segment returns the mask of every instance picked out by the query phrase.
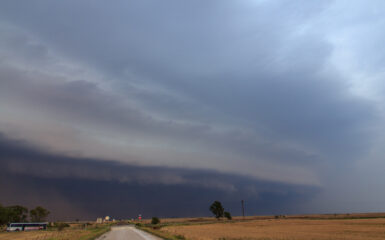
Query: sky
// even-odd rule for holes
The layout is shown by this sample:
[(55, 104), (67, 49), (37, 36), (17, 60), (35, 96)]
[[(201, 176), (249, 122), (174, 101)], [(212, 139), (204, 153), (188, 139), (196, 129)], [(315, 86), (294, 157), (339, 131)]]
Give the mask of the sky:
[[(91, 218), (110, 212), (122, 218), (142, 213), (164, 216), (209, 216), (208, 207), (213, 200), (222, 200), (235, 215), (240, 213), (240, 199), (247, 199), (248, 214), (364, 212), (385, 211), (385, 160), (385, 123), (384, 104), (385, 50), (383, 46), (385, 24), (384, 1), (379, 1), (233, 0), (204, 0), (189, 1), (171, 0), (91, 1), (5, 0), (0, 2), (0, 141), (1, 189), (0, 204), (46, 204), (56, 218)], [(28, 185), (28, 197), (23, 197), (14, 190)], [(42, 191), (39, 185), (48, 185)]]

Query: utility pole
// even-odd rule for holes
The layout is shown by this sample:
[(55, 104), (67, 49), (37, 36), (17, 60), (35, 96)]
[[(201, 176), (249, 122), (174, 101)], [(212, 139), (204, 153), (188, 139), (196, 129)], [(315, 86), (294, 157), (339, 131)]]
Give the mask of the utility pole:
[(245, 216), (244, 211), (244, 200), (241, 200), (242, 208), (242, 212), (243, 220)]

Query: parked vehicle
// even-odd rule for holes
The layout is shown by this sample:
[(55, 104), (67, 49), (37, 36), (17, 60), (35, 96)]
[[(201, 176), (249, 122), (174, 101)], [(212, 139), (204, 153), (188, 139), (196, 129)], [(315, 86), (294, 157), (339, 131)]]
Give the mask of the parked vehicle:
[(45, 230), (47, 227), (48, 223), (44, 222), (45, 223), (11, 223), (7, 225), (7, 229), (5, 229), (9, 232), (20, 231), (24, 231), (41, 230)]

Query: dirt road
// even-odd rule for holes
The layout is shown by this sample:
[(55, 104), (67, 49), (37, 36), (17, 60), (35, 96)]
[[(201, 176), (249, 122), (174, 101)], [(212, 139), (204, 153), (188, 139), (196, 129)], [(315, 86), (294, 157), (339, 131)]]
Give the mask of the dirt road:
[(131, 226), (120, 226), (118, 227), (112, 227), (111, 231), (103, 235), (99, 238), (96, 240), (147, 240), (162, 240), (150, 234), (137, 229), (135, 227)]

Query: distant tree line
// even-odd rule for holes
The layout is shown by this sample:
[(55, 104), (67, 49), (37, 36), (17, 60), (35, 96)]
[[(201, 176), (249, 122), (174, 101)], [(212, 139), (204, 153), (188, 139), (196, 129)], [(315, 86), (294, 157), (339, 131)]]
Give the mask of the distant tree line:
[(8, 223), (17, 222), (28, 222), (28, 218), (31, 222), (41, 222), (46, 221), (47, 216), (51, 213), (46, 209), (40, 206), (35, 207), (37, 208), (32, 209), (29, 211), (26, 207), (18, 205), (3, 207), (0, 203), (0, 225), (3, 225)]

